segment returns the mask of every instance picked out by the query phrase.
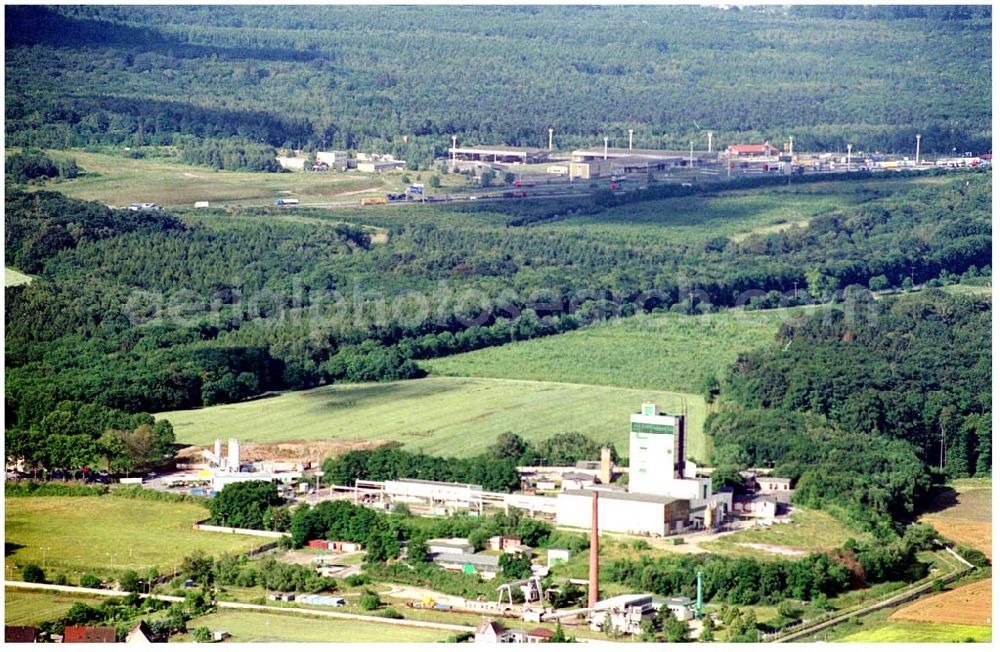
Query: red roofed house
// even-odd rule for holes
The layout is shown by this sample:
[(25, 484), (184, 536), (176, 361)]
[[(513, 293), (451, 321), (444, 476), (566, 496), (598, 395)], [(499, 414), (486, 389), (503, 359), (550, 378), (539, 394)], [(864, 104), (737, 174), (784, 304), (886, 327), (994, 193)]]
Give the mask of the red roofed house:
[(63, 641), (65, 643), (116, 643), (116, 629), (112, 626), (66, 626)]
[(36, 636), (36, 628), (32, 626), (15, 626), (5, 625), (5, 643), (34, 643)]
[(527, 632), (525, 643), (548, 643), (555, 634), (553, 631), (545, 628), (537, 628)]
[(730, 145), (727, 149), (728, 156), (743, 157), (768, 156), (778, 156), (779, 150), (765, 141), (762, 145)]

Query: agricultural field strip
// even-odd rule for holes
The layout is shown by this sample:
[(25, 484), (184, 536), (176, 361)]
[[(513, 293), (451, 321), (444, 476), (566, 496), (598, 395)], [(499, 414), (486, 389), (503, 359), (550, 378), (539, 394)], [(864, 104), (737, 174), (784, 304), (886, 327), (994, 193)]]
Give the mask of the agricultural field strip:
[(708, 454), (701, 446), (704, 403), (701, 397), (672, 392), (506, 379), (431, 377), (424, 379), (371, 384), (335, 384), (254, 401), (190, 410), (160, 413), (156, 416), (172, 422), (178, 441), (194, 445), (210, 445), (216, 437), (228, 437), (237, 429), (243, 441), (283, 441), (300, 439), (393, 440), (402, 442), (409, 451), (461, 457), (482, 453), (504, 431), (513, 431), (534, 442), (557, 433), (575, 431), (628, 448), (628, 417), (642, 403), (653, 399), (670, 409), (686, 401), (691, 419), (690, 430), (692, 455)]
[(988, 643), (992, 641), (992, 628), (988, 626), (975, 626), (938, 623), (893, 622), (872, 629), (851, 634), (835, 641), (841, 643), (951, 643), (964, 641), (970, 637), (975, 642), (984, 642)]
[(891, 622), (928, 622), (944, 624), (969, 625), (989, 625), (992, 611), (992, 579), (988, 578), (960, 586), (943, 593), (935, 593), (914, 602), (892, 613), (887, 619)]
[[(419, 627), (446, 631), (463, 632), (475, 631), (475, 627), (460, 625), (414, 620), (401, 621), (388, 618), (304, 608), (295, 608), (294, 613), (323, 616), (338, 619), (362, 621), (386, 625)], [(128, 596), (129, 592), (107, 589), (89, 589), (81, 587), (43, 584), (6, 580), (5, 586), (17, 589), (26, 589), (42, 591), (54, 591), (115, 597)], [(289, 613), (289, 608), (224, 601), (218, 601), (217, 607), (222, 608), (284, 613)], [(183, 597), (143, 593), (139, 597), (149, 597), (171, 602), (184, 602)]]

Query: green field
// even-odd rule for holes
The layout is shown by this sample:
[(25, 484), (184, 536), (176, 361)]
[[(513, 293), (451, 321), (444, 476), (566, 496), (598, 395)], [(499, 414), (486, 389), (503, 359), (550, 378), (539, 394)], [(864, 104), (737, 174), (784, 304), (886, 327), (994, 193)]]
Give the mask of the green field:
[(178, 563), (190, 552), (200, 549), (211, 555), (248, 550), (267, 541), (256, 537), (194, 531), (192, 527), (196, 521), (208, 516), (208, 509), (196, 504), (102, 496), (98, 497), (6, 497), (5, 516), (5, 544), (14, 549), (5, 559), (7, 579), (21, 579), (21, 568), (30, 562), (42, 566), (50, 580), (60, 573), (66, 573), (73, 582), (84, 572), (92, 572), (104, 577), (116, 576), (126, 569), (144, 570), (154, 566), (164, 571)]
[[(155, 157), (131, 159), (121, 155), (72, 151), (52, 151), (52, 155), (74, 158), (84, 172), (80, 177), (45, 186), (69, 196), (116, 206), (124, 206), (134, 202), (153, 202), (165, 207), (191, 207), (198, 201), (231, 205), (272, 205), (276, 197), (298, 198), (303, 204), (355, 201), (364, 196), (381, 195), (388, 191), (399, 191), (405, 187), (400, 180), (404, 173), (365, 174), (354, 171), (317, 174), (309, 173), (267, 173), (216, 171), (206, 167), (185, 164), (172, 157)], [(464, 182), (464, 177), (449, 175), (443, 182)]]
[(555, 222), (545, 228), (560, 229), (585, 227), (588, 234), (605, 236), (612, 239), (639, 242), (650, 239), (684, 242), (704, 240), (716, 236), (724, 236), (738, 242), (755, 233), (775, 232), (795, 226), (805, 226), (815, 216), (839, 210), (914, 186), (944, 183), (948, 177), (927, 177), (911, 179), (881, 178), (863, 182), (820, 182), (794, 186), (704, 193), (698, 195), (631, 204), (590, 215), (582, 215)]
[(856, 632), (838, 640), (839, 642), (862, 643), (902, 642), (911, 643), (954, 643), (971, 641), (976, 642), (990, 642), (992, 638), (991, 628), (983, 626), (959, 625), (932, 623), (893, 622), (877, 628)]
[(504, 431), (514, 431), (529, 440), (539, 440), (560, 432), (577, 431), (599, 440), (612, 440), (621, 451), (627, 450), (629, 416), (645, 401), (656, 401), (668, 409), (681, 409), (685, 402), (690, 419), (690, 448), (692, 456), (702, 461), (707, 452), (702, 433), (705, 407), (701, 397), (655, 390), (640, 390), (588, 385), (497, 379), (433, 377), (415, 380), (375, 384), (333, 385), (254, 401), (192, 410), (159, 413), (156, 417), (170, 420), (180, 443), (209, 445), (218, 437), (238, 436), (245, 441), (273, 441), (330, 439), (353, 440), (393, 440), (403, 442), (408, 450), (448, 456), (468, 456), (483, 452)]
[(746, 530), (724, 536), (715, 540), (697, 544), (702, 548), (712, 552), (729, 556), (750, 556), (764, 559), (782, 557), (781, 552), (770, 553), (765, 549), (741, 544), (758, 544), (816, 552), (824, 552), (841, 546), (847, 539), (852, 538), (859, 542), (869, 539), (869, 535), (850, 529), (828, 514), (818, 510), (796, 507), (789, 523), (780, 523), (754, 530)]
[(31, 283), (32, 277), (23, 273), (8, 267), (4, 267), (4, 283), (5, 287), (17, 286)]
[(773, 342), (780, 323), (802, 313), (801, 309), (744, 312), (733, 310), (697, 316), (674, 314), (640, 315), (596, 325), (559, 335), (525, 341), (422, 362), (422, 366), (430, 372), (441, 375), (528, 379), (698, 393), (704, 376), (710, 374), (721, 376), (727, 367), (736, 361), (738, 354)]
[[(453, 634), (448, 632), (402, 625), (397, 626), (384, 624), (282, 613), (224, 610), (191, 620), (187, 623), (188, 631), (204, 626), (212, 630), (226, 630), (231, 636), (226, 642), (241, 643), (291, 642), (314, 643), (326, 642), (337, 643), (391, 643), (395, 642), (422, 643), (443, 641)], [(171, 638), (171, 642), (191, 641), (191, 634)]]
[(4, 602), (4, 621), (6, 625), (34, 625), (41, 622), (55, 620), (65, 615), (74, 603), (81, 602), (90, 605), (99, 604), (103, 598), (97, 598), (90, 596), (56, 592), (36, 591), (7, 587), (5, 591)]

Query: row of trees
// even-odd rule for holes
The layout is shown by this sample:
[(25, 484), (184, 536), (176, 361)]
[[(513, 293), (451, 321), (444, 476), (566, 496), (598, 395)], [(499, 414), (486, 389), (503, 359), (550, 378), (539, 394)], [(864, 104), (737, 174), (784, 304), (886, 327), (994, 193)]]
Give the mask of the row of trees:
[(132, 473), (153, 466), (173, 454), (175, 437), (171, 424), (167, 421), (154, 419), (149, 413), (133, 413), (79, 401), (61, 401), (26, 428), (8, 428), (5, 438), (6, 460), (22, 460), (30, 467), (36, 466), (51, 470), (55, 469), (70, 470), (101, 466), (114, 473)]
[(43, 180), (53, 178), (60, 178), (69, 179), (78, 176), (79, 170), (74, 159), (70, 158), (53, 159), (41, 151), (29, 149), (5, 157), (5, 174), (7, 183), (22, 184), (37, 180)]
[[(478, 484), (488, 491), (512, 491), (520, 487), (520, 479), (515, 467), (523, 465), (574, 465), (578, 460), (599, 460), (601, 444), (580, 433), (569, 432), (557, 434), (536, 444), (530, 444), (514, 433), (503, 433), (489, 450), (481, 455), (463, 458), (446, 458), (406, 452), (398, 445), (388, 445), (373, 449), (352, 451), (324, 461), (323, 468), (325, 476), (333, 484), (347, 485), (358, 479), (378, 481), (403, 477), (417, 479)], [(612, 451), (612, 461), (617, 459), (613, 444), (606, 444)]]
[(196, 165), (202, 165), (218, 170), (250, 171), (257, 172), (277, 172), (283, 170), (276, 161), (277, 150), (271, 146), (246, 140), (207, 138), (202, 140), (190, 139), (176, 139), (176, 145), (180, 148), (182, 161)]

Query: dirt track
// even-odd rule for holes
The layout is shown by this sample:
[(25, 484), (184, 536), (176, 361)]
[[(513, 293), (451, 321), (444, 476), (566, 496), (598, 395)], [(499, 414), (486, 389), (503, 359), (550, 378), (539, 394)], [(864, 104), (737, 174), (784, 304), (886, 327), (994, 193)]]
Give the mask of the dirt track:
[[(327, 458), (355, 450), (374, 448), (389, 443), (389, 440), (291, 440), (282, 442), (240, 442), (240, 456), (243, 461), (306, 460), (321, 462)], [(200, 452), (208, 448), (200, 446), (190, 446), (179, 451), (176, 457), (178, 462), (197, 463), (204, 462)]]

